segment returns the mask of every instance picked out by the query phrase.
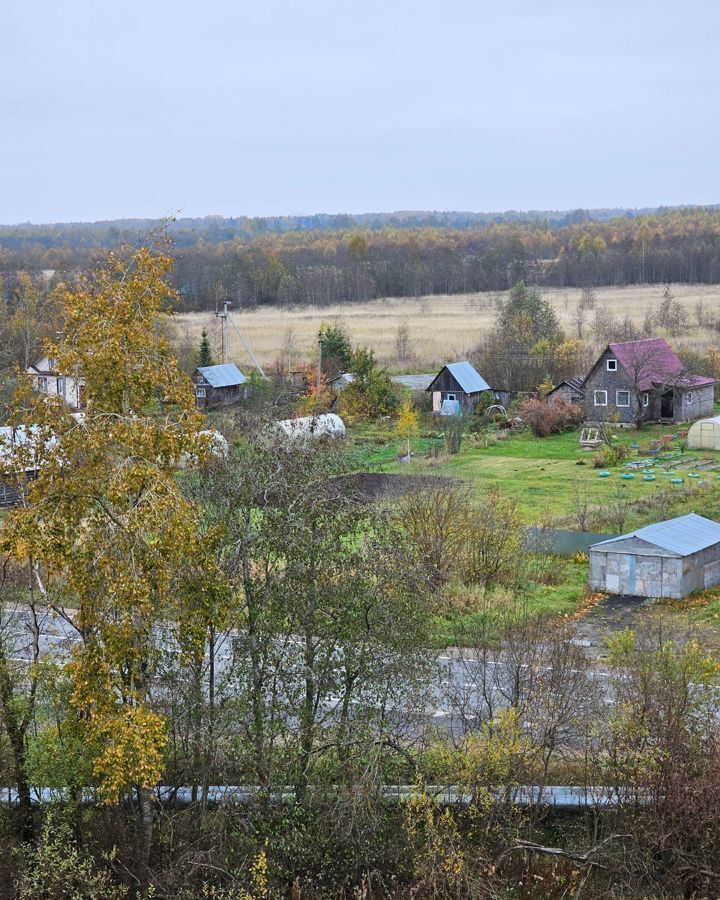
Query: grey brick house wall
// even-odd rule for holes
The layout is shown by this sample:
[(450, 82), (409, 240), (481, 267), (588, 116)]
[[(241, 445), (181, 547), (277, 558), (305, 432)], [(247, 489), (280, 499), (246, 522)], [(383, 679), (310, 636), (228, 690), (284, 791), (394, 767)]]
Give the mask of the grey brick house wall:
[[(589, 422), (602, 422), (616, 419), (621, 424), (631, 425), (636, 423), (638, 403), (631, 377), (625, 372), (612, 352), (608, 347), (592, 368), (584, 383), (586, 416)], [(654, 397), (651, 392), (648, 397), (648, 406), (644, 408), (643, 420), (651, 421), (658, 417), (655, 411)], [(614, 361), (616, 369), (608, 368), (608, 361)]]
[[(633, 380), (633, 373), (628, 373), (619, 362), (610, 348), (606, 349), (589, 373), (584, 383), (586, 416), (588, 422), (616, 421), (623, 425), (633, 425), (637, 421), (638, 401)], [(706, 385), (698, 387), (686, 388), (675, 386), (671, 388), (673, 393), (671, 413), (663, 415), (662, 401), (657, 389), (641, 393), (642, 417), (645, 422), (657, 421), (661, 418), (671, 418), (676, 422), (685, 422), (712, 415), (714, 406), (714, 385)], [(608, 369), (608, 360), (612, 365)], [(614, 360), (615, 368), (611, 368)]]
[(684, 391), (675, 391), (673, 414), (673, 418), (679, 422), (691, 421), (698, 418), (712, 416), (714, 411), (714, 385), (707, 385)]

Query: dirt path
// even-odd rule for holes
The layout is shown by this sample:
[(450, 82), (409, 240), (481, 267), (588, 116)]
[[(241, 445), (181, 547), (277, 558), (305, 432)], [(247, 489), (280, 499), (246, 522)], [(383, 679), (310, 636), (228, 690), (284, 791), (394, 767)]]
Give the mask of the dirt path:
[(656, 601), (636, 597), (618, 596), (608, 596), (592, 607), (585, 616), (574, 623), (575, 640), (584, 647), (591, 658), (600, 660), (608, 656), (607, 641), (627, 628), (636, 628), (646, 623), (653, 607), (657, 606)]

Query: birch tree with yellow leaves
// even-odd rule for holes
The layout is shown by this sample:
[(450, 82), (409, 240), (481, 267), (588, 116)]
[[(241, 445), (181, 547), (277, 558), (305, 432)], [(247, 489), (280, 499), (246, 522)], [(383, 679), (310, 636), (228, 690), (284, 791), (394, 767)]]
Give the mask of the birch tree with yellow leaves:
[(31, 560), (35, 583), (46, 603), (75, 627), (79, 640), (69, 666), (73, 684), (72, 702), (101, 795), (110, 803), (134, 790), (139, 807), (139, 862), (148, 861), (153, 825), (151, 791), (161, 778), (166, 734), (165, 720), (152, 700), (153, 677), (162, 649), (159, 640), (177, 640), (185, 654), (201, 654), (208, 620), (217, 608), (216, 584), (197, 527), (194, 509), (178, 489), (175, 474), (181, 459), (203, 457), (204, 444), (190, 380), (182, 374), (158, 327), (159, 316), (174, 296), (166, 281), (171, 263), (167, 257), (146, 247), (126, 256), (110, 254), (104, 265), (59, 296), (64, 320), (61, 333), (44, 348), (61, 374), (83, 382), (86, 408), (74, 414), (60, 398), (37, 393), (21, 372), (11, 423), (25, 426), (29, 440), (14, 449), (20, 469), (32, 453), (39, 474), (26, 488), (25, 504), (9, 515), (0, 534), (4, 549), (19, 560)]

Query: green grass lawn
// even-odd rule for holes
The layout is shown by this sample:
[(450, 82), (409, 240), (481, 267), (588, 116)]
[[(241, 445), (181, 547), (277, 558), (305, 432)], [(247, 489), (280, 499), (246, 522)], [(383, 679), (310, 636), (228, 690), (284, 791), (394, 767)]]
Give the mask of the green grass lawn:
[[(593, 504), (600, 508), (622, 495), (630, 500), (639, 500), (656, 491), (671, 492), (676, 498), (670, 512), (675, 515), (692, 510), (709, 515), (718, 508), (720, 500), (720, 480), (715, 472), (702, 474), (700, 479), (689, 478), (689, 468), (675, 473), (683, 478), (683, 485), (671, 484), (670, 477), (662, 474), (663, 468), (677, 462), (656, 465), (656, 481), (645, 482), (639, 470), (631, 480), (620, 477), (626, 471), (623, 464), (610, 468), (611, 475), (603, 479), (593, 465), (594, 452), (582, 450), (579, 445), (580, 430), (576, 430), (545, 438), (538, 438), (528, 431), (502, 432), (490, 436), (487, 443), (482, 435), (466, 435), (459, 453), (453, 456), (445, 455), (441, 432), (427, 431), (413, 443), (413, 461), (409, 464), (399, 463), (400, 443), (393, 436), (390, 426), (376, 426), (350, 432), (358, 462), (376, 471), (412, 473), (423, 472), (462, 478), (475, 485), (479, 497), (487, 487), (499, 487), (517, 501), (523, 520), (529, 524), (551, 524), (558, 518), (573, 516), (575, 488), (590, 492)], [(674, 433), (668, 426), (648, 426), (639, 433), (630, 429), (619, 429), (617, 444), (643, 443)], [(681, 465), (695, 464), (713, 455), (706, 452), (685, 451), (678, 460)], [(629, 516), (628, 528), (646, 524), (641, 513)], [(704, 488), (702, 496), (686, 497), (685, 490), (690, 485)], [(680, 440), (668, 443), (669, 452), (680, 450)], [(638, 452), (633, 450), (628, 461), (638, 460)]]
[[(628, 470), (621, 464), (607, 469), (611, 476), (603, 478), (593, 466), (594, 453), (579, 448), (579, 429), (542, 439), (527, 431), (465, 436), (459, 453), (451, 457), (445, 453), (440, 421), (431, 420), (421, 436), (413, 442), (413, 461), (405, 465), (397, 459), (405, 449), (393, 435), (392, 426), (384, 424), (349, 430), (356, 461), (374, 471), (443, 475), (468, 480), (481, 498), (484, 488), (497, 487), (516, 500), (523, 520), (528, 524), (577, 528), (574, 518), (574, 493), (587, 490), (592, 505), (599, 511), (623, 497), (634, 502), (623, 528), (623, 532), (658, 520), (658, 510), (641, 502), (662, 491), (670, 500), (665, 514), (669, 517), (693, 511), (720, 520), (720, 471), (701, 474), (698, 479), (688, 477), (692, 467), (714, 456), (711, 452), (686, 451), (671, 462), (655, 463), (656, 480), (646, 483), (639, 469), (632, 480), (621, 477)], [(536, 583), (531, 577), (523, 578), (514, 591), (531, 613), (561, 616), (573, 614), (587, 595), (587, 561), (556, 557), (552, 563), (559, 573), (555, 584)], [(432, 623), (432, 643), (436, 648), (466, 642), (481, 622), (482, 612), (448, 610), (435, 616)], [(689, 616), (701, 626), (708, 626), (720, 635), (720, 588), (693, 602), (693, 611), (680, 605), (675, 617)], [(678, 432), (667, 426), (649, 426), (640, 431), (619, 428), (617, 444), (643, 444)], [(684, 483), (673, 484), (663, 471), (671, 467)], [(680, 439), (666, 443), (669, 452), (680, 451)], [(642, 458), (635, 449), (630, 451), (629, 462)], [(606, 525), (598, 530), (611, 530)]]
[[(513, 594), (528, 614), (556, 617), (568, 616), (574, 613), (583, 599), (588, 596), (587, 577), (587, 563), (581, 560), (555, 557), (552, 561), (556, 584), (547, 584), (531, 582), (514, 589)], [(448, 610), (433, 617), (431, 624), (432, 645), (438, 649), (455, 645), (463, 646), (472, 640), (472, 635), (478, 633), (485, 613), (472, 611), (462, 612)], [(504, 596), (500, 591), (498, 597)], [(490, 636), (494, 633), (491, 627)]]

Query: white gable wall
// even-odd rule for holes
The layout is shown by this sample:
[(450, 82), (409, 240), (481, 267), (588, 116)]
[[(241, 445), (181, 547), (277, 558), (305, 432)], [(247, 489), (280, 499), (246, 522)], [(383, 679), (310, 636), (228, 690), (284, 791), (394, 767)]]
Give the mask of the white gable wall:
[(70, 407), (80, 408), (84, 399), (82, 395), (83, 380), (70, 377), (66, 377), (53, 370), (47, 357), (43, 357), (27, 370), (33, 379), (33, 385), (36, 391), (52, 396), (60, 396)]

